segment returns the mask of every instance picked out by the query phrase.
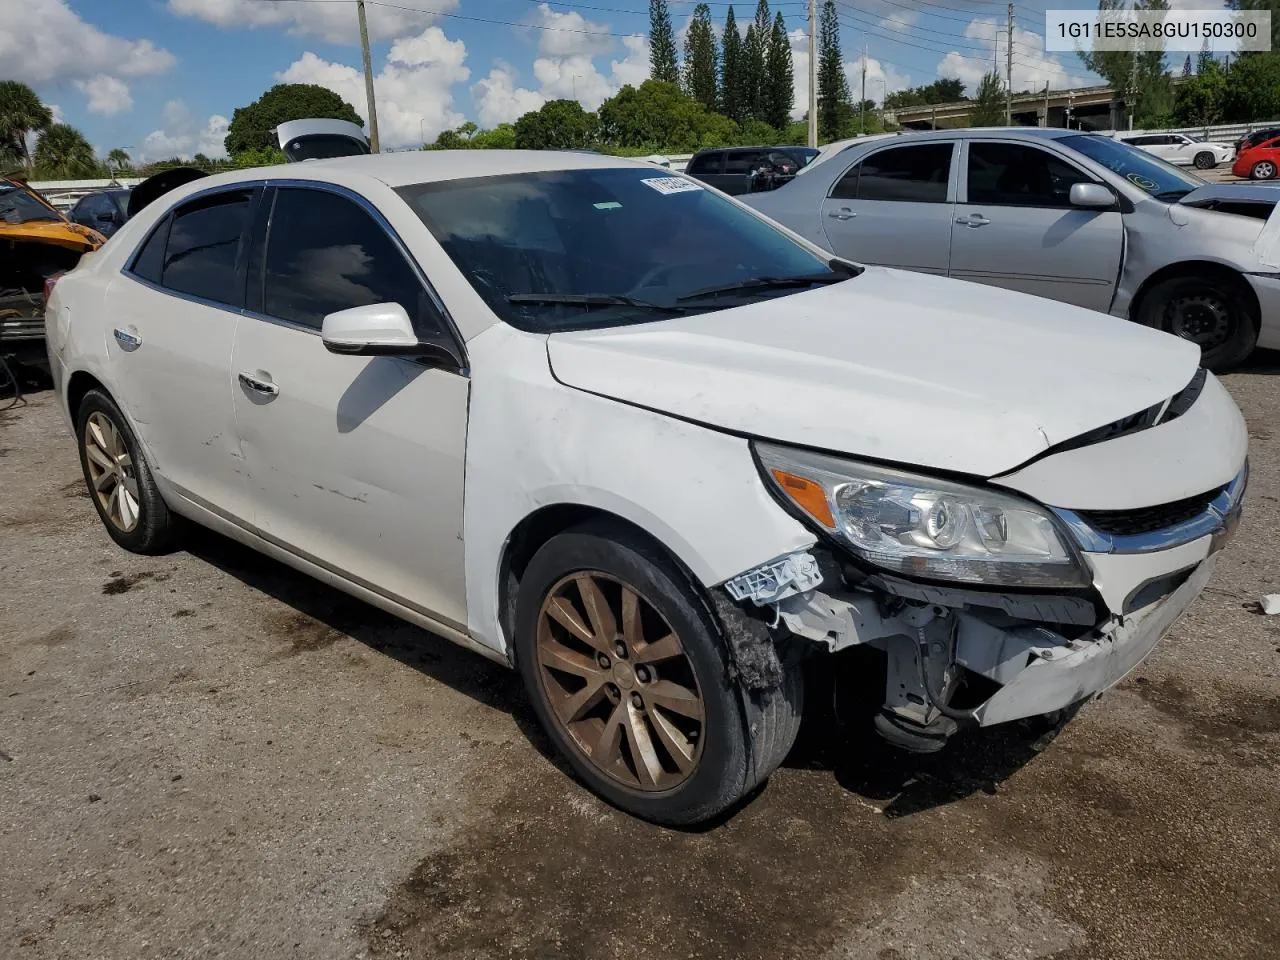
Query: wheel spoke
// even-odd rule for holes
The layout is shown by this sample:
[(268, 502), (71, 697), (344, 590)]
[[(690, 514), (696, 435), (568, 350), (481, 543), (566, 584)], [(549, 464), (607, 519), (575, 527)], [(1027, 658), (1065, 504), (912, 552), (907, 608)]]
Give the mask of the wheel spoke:
[(121, 453), (117, 460), (117, 463), (122, 470), (131, 470), (133, 466), (133, 462), (131, 457), (127, 451)]
[(636, 592), (623, 585), (621, 606), (622, 618), (622, 631), (624, 642), (633, 653), (644, 645), (644, 641), (639, 599)]
[(659, 711), (650, 711), (649, 716), (655, 732), (681, 773), (688, 772), (694, 764), (696, 745), (692, 742)]
[(588, 751), (595, 762), (605, 768), (610, 768), (619, 757), (619, 750), (625, 722), (627, 704), (625, 700), (615, 707), (599, 734), (594, 744), (588, 745)]
[(137, 502), (125, 486), (121, 485), (116, 488), (120, 491), (119, 498), (121, 521), (123, 527), (126, 531), (132, 529), (138, 520), (139, 514)]
[(114, 423), (107, 419), (106, 423), (108, 434), (108, 441), (110, 445), (107, 451), (113, 462), (117, 462), (124, 449), (121, 437), (118, 429)]
[(591, 631), (583, 622), (568, 600), (562, 596), (556, 596), (547, 606), (547, 614), (574, 636), (583, 642), (594, 648), (602, 649)]
[(115, 463), (96, 441), (90, 441), (85, 447), (87, 457), (95, 464), (104, 470), (111, 470), (115, 467)]
[(584, 714), (599, 703), (604, 696), (604, 684), (602, 679), (593, 682), (589, 681), (586, 686), (573, 694), (561, 698), (556, 706), (556, 712), (563, 723), (568, 724), (581, 719)]
[(673, 634), (669, 634), (664, 637), (652, 643), (642, 645), (634, 653), (633, 658), (636, 663), (651, 663), (680, 656), (684, 653), (683, 649), (677, 637)]
[(87, 429), (93, 442), (105, 455), (108, 446), (108, 442), (102, 428), (100, 420), (96, 415), (87, 420)]
[(120, 485), (116, 484), (112, 489), (107, 502), (106, 511), (114, 523), (121, 524), (120, 494), (122, 489)]
[(105, 493), (110, 486), (116, 482), (116, 474), (111, 471), (102, 471), (94, 480), (93, 485), (95, 490), (100, 493)]
[(643, 712), (630, 704), (629, 700), (624, 700), (626, 721), (624, 726), (637, 777), (642, 786), (655, 787), (664, 773), (648, 730)]
[(643, 689), (643, 697), (654, 705), (692, 719), (701, 721), (704, 717), (701, 700), (695, 691), (668, 680), (661, 680)]
[(617, 633), (617, 625), (614, 616), (593, 577), (586, 574), (575, 578), (595, 639), (593, 646), (605, 652), (611, 651), (614, 639)]
[(541, 642), (538, 647), (539, 662), (545, 667), (587, 679), (598, 678), (597, 682), (603, 682), (604, 674), (594, 660), (552, 641)]

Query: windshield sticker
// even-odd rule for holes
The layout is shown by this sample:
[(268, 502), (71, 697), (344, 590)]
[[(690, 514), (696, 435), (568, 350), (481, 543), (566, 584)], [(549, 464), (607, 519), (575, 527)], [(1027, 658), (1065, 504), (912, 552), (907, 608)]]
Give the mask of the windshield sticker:
[(593, 203), (593, 207), (598, 210), (607, 210), (622, 209), (622, 204), (617, 201), (608, 201), (604, 202)]
[(1157, 188), (1158, 184), (1151, 180), (1136, 173), (1131, 172), (1127, 175), (1127, 179), (1145, 191), (1152, 192)]
[(701, 185), (695, 181), (680, 177), (665, 177), (645, 179), (640, 181), (652, 189), (662, 194), (667, 195), (688, 192), (699, 191), (703, 189)]

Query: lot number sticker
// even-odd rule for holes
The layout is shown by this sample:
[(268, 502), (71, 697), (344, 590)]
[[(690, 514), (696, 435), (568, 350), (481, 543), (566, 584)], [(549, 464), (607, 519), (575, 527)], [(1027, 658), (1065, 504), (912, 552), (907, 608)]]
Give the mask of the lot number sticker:
[(662, 178), (652, 178), (640, 181), (657, 192), (667, 195), (701, 190), (702, 186), (696, 182), (682, 177), (666, 177)]

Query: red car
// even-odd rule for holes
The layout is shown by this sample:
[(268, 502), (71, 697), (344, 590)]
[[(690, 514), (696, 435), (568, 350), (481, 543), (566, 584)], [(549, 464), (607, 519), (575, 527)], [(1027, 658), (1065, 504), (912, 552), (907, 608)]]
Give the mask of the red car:
[(1280, 137), (1274, 137), (1254, 146), (1247, 146), (1238, 155), (1233, 164), (1232, 171), (1235, 176), (1259, 180), (1275, 179), (1280, 168)]

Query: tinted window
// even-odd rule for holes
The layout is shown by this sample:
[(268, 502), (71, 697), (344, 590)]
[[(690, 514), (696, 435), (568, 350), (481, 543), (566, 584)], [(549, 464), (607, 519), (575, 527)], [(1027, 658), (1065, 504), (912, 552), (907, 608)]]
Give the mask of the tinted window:
[(697, 155), (691, 162), (687, 170), (690, 175), (719, 173), (723, 157), (721, 153)]
[(394, 302), (403, 306), (420, 334), (440, 334), (444, 330), (426, 290), (392, 238), (374, 218), (351, 199), (326, 191), (284, 187), (277, 192), (266, 249), (263, 313), (319, 329), (326, 314), (358, 306)]
[(969, 146), (968, 173), (968, 203), (1043, 207), (1069, 207), (1070, 186), (1078, 182), (1090, 182), (1088, 177), (1069, 164), (1041, 149), (1020, 144), (971, 142)]
[(739, 151), (727, 153), (724, 171), (725, 175), (745, 175), (752, 170), (763, 154), (759, 151)]
[(164, 254), (171, 218), (165, 216), (153, 230), (137, 255), (131, 269), (135, 275), (156, 284), (161, 282)]
[(1057, 141), (1060, 146), (1079, 152), (1158, 199), (1171, 202), (1177, 200), (1204, 182), (1183, 172), (1178, 167), (1120, 141), (1097, 135), (1072, 135)]
[(311, 159), (321, 159), (370, 154), (371, 150), (368, 144), (346, 136), (325, 134), (311, 134), (292, 140), (285, 145), (284, 151), (288, 159), (296, 162)]
[(953, 147), (948, 143), (917, 145), (884, 150), (869, 156), (843, 176), (830, 196), (837, 199), (850, 199), (931, 202), (945, 202)]
[[(519, 328), (541, 332), (662, 320), (674, 315), (719, 310), (762, 298), (787, 296), (810, 288), (805, 282), (782, 286), (749, 285), (762, 277), (812, 277), (837, 280), (827, 261), (725, 198), (691, 180), (662, 171), (624, 168), (571, 170), (458, 180), (399, 188), (399, 192), (422, 219), (469, 282), (498, 316)], [(583, 304), (572, 299), (586, 297), (626, 297), (638, 302)], [(538, 296), (569, 298), (569, 302), (528, 302)], [(720, 293), (708, 289), (731, 285), (740, 288)]]
[(242, 300), (242, 290), (237, 283), (236, 260), (242, 236), (248, 224), (253, 191), (246, 189), (202, 197), (178, 208), (174, 213), (165, 251), (161, 284), (169, 289), (214, 301), (239, 306)]

